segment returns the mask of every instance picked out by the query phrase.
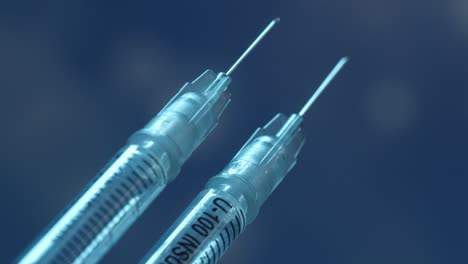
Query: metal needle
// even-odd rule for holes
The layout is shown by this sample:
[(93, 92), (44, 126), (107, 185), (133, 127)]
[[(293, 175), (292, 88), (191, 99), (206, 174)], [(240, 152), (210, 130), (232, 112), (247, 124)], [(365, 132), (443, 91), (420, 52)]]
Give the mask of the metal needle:
[(299, 113), (299, 116), (304, 116), (304, 114), (308, 111), (310, 107), (318, 97), (323, 91), (330, 83), (335, 77), (338, 73), (343, 67), (349, 59), (348, 57), (343, 57), (336, 65), (321, 84), (319, 87), (303, 107)]
[(268, 25), (258, 36), (252, 43), (237, 60), (231, 67), (227, 72), (226, 75), (230, 75), (246, 57), (257, 45), (269, 32), (280, 20), (280, 18), (274, 18)]

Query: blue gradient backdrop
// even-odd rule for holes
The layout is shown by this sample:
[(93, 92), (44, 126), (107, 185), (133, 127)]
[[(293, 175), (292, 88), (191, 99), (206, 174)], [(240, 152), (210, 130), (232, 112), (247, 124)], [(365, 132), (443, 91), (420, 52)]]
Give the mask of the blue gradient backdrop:
[(0, 263), (10, 263), (82, 189), (125, 142), (127, 137), (156, 114), (186, 81), (192, 80), (208, 68), (224, 72), (273, 17), (280, 16), (282, 21), (233, 75), (231, 104), (217, 128), (187, 162), (177, 180), (168, 187), (104, 259), (102, 263), (135, 263), (143, 256), (202, 188), (206, 181), (225, 166), (254, 130), (280, 111), (288, 114), (297, 111), (339, 58), (345, 54), (351, 57), (350, 63), (308, 113), (303, 124), (308, 138), (298, 164), (265, 204), (257, 219), (234, 244), (220, 263), (467, 263), (468, 143), (468, 4), (466, 0), (437, 0), (221, 1), (25, 1), (0, 2), (0, 160), (1, 174)]

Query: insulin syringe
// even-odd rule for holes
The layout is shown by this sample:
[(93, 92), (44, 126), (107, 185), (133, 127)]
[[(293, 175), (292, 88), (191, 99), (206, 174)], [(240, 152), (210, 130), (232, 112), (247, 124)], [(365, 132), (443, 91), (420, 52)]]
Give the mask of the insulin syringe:
[(305, 141), (301, 126), (303, 116), (316, 99), (345, 64), (348, 58), (342, 58), (298, 114), (293, 114), (288, 118), (282, 114), (277, 114), (266, 126), (258, 129), (245, 144), (224, 170), (208, 182), (205, 188), (194, 200), (142, 262), (148, 264), (184, 264), (191, 263), (201, 264), (216, 263), (248, 224), (254, 220), (262, 205), (295, 164), (298, 155)]
[(211, 70), (207, 70), (193, 82), (185, 84), (166, 106), (142, 129), (132, 135), (128, 142), (104, 168), (63, 214), (58, 219), (32, 246), (18, 261), (22, 264), (39, 263), (96, 263), (112, 247), (165, 187), (168, 183), (175, 179), (187, 159), (217, 124), (219, 119), (230, 100), (228, 86), (231, 81), (230, 75), (243, 60), (280, 19), (275, 19), (268, 25), (227, 72), (216, 74)]

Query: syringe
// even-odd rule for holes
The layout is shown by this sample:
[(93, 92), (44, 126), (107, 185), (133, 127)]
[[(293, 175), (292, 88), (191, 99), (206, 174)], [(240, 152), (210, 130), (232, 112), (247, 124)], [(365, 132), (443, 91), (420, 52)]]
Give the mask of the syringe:
[(127, 145), (123, 147), (61, 216), (32, 246), (21, 258), (18, 262), (23, 264), (36, 263), (95, 263), (113, 246), (131, 225), (165, 187), (169, 182), (175, 179), (184, 163), (217, 124), (220, 117), (230, 100), (230, 94), (227, 89), (231, 81), (230, 75), (235, 69), (280, 19), (275, 19), (268, 25), (227, 72), (216, 74), (211, 70), (206, 71), (191, 83), (186, 83), (164, 108), (142, 129), (133, 134), (129, 139)]
[(296, 163), (296, 159), (305, 141), (301, 126), (303, 116), (309, 108), (334, 77), (347, 62), (347, 58), (342, 58), (298, 114), (293, 114), (288, 118), (282, 114), (277, 114), (266, 126), (258, 129), (245, 144), (225, 169), (207, 183), (206, 187), (195, 199), (141, 263), (170, 264), (178, 264), (195, 263), (199, 264), (216, 263), (248, 224), (254, 220), (261, 206)]

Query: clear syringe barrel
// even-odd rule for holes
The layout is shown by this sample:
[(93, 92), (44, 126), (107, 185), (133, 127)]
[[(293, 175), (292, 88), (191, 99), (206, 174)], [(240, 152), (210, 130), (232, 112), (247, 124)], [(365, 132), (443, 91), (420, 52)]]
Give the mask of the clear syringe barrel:
[(230, 100), (230, 94), (226, 91), (231, 79), (223, 73), (216, 75), (212, 70), (208, 70), (194, 81), (183, 86), (177, 95), (142, 129), (133, 134), (129, 139), (127, 144), (104, 168), (70, 206), (60, 216), (17, 262), (22, 263), (96, 263), (119, 239), (131, 225), (164, 188), (171, 181), (175, 179), (184, 163), (203, 140), (217, 124), (219, 118)]
[(178, 264), (195, 263), (199, 264), (216, 263), (234, 241), (242, 232), (247, 224), (251, 223), (255, 218), (261, 206), (287, 174), (294, 167), (298, 155), (305, 141), (300, 125), (302, 117), (295, 114), (288, 119), (283, 114), (278, 114), (263, 128), (257, 130), (229, 164), (221, 173), (210, 180), (203, 191), (198, 195), (185, 211), (153, 248), (141, 263), (170, 264)]

